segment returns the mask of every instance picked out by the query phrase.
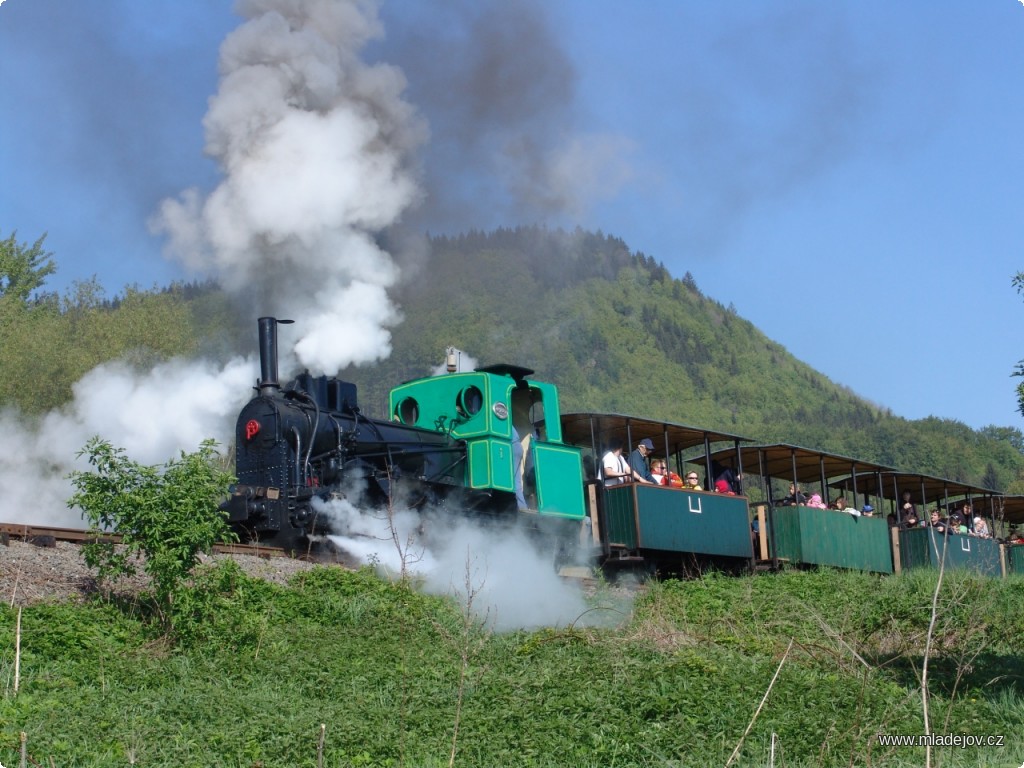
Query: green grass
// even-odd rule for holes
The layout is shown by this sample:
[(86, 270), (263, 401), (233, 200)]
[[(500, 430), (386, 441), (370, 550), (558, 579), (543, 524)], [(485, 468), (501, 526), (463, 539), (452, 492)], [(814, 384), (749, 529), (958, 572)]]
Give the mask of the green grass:
[[(773, 732), (776, 738), (776, 765), (923, 765), (923, 748), (879, 749), (875, 733), (919, 734), (924, 730), (918, 681), (936, 574), (924, 572), (889, 578), (825, 571), (654, 584), (641, 596), (614, 628), (560, 628), (497, 634), (464, 619), (458, 605), (377, 579), (371, 572), (321, 568), (301, 575), (286, 589), (251, 579), (229, 564), (207, 573), (176, 604), (176, 641), (159, 638), (136, 605), (34, 605), (22, 613), (21, 691), (13, 693), (15, 610), (0, 608), (0, 764), (18, 766), (19, 732), (26, 732), (29, 755), (39, 765), (73, 766), (316, 766), (320, 723), (326, 724), (325, 766), (441, 766), (449, 764), (454, 724), (458, 721), (456, 764), (466, 766), (662, 766), (726, 765), (792, 642), (773, 689), (741, 749), (739, 765), (768, 765)], [(1020, 579), (998, 581), (946, 573), (935, 652), (930, 662), (933, 731), (1007, 736), (1005, 748), (937, 748), (932, 764), (1007, 766), (1024, 761), (1024, 588)], [(599, 608), (621, 598), (600, 592), (593, 602)]]

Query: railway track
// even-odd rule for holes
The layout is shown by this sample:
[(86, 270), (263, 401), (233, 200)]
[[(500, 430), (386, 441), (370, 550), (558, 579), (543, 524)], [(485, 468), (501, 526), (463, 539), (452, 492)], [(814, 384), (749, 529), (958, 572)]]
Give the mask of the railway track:
[[(59, 541), (80, 544), (89, 540), (92, 535), (88, 530), (83, 529), (43, 526), (18, 523), (0, 523), (0, 543), (5, 543), (10, 540), (18, 540), (44, 547), (52, 547)], [(291, 556), (282, 548), (268, 546), (261, 544), (231, 543), (214, 545), (214, 552), (224, 554), (233, 554), (250, 555), (264, 558), (283, 557)], [(115, 542), (121, 541), (120, 534), (102, 534), (102, 538)], [(305, 555), (298, 559), (306, 559)]]
[[(280, 558), (292, 558), (308, 562), (327, 564), (340, 564), (350, 567), (358, 567), (359, 563), (353, 561), (344, 553), (325, 542), (317, 542), (305, 552), (295, 555), (282, 548), (262, 544), (232, 543), (215, 545), (213, 551), (218, 554), (254, 556), (265, 559)], [(69, 528), (0, 522), (0, 545), (6, 545), (10, 540), (26, 542), (41, 547), (54, 547), (58, 541), (79, 544), (87, 542), (93, 534), (87, 529)], [(589, 567), (568, 567), (560, 569), (559, 576), (563, 581), (575, 583), (586, 589), (597, 589), (598, 581)], [(101, 537), (116, 543), (120, 541), (121, 535), (110, 533)]]

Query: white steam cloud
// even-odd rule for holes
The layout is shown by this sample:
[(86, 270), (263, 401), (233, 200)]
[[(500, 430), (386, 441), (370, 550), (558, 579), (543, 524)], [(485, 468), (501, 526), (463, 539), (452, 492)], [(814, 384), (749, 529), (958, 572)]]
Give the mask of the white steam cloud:
[(579, 621), (587, 612), (587, 606), (578, 588), (555, 574), (552, 554), (542, 552), (522, 531), (509, 526), (486, 527), (466, 518), (453, 522), (449, 511), (435, 520), (428, 514), (401, 510), (368, 512), (342, 499), (317, 504), (317, 512), (329, 519), (333, 529), (345, 533), (329, 537), (337, 546), (364, 563), (373, 563), (390, 574), (408, 573), (421, 580), (426, 591), (440, 595), (454, 595), (464, 602), (471, 597), (475, 613), (497, 631), (564, 625)]
[(63, 409), (48, 413), (37, 423), (32, 424), (12, 413), (0, 414), (0, 475), (4, 484), (4, 511), (0, 518), (6, 522), (73, 527), (82, 526), (80, 511), (67, 509), (66, 503), (73, 489), (68, 478), (70, 471), (88, 469), (86, 460), (75, 456), (94, 435), (124, 449), (133, 460), (146, 464), (161, 464), (183, 451), (194, 451), (204, 439), (213, 439), (225, 447), (233, 436), (234, 419), (254, 379), (255, 362), (235, 359), (221, 369), (202, 362), (170, 361), (141, 376), (118, 362), (97, 367), (75, 385), (73, 402)]
[(377, 246), (374, 236), (393, 224), (421, 197), (410, 159), (426, 138), (425, 126), (402, 96), (406, 79), (396, 67), (361, 63), (357, 55), (366, 43), (382, 34), (375, 4), (353, 0), (242, 0), (236, 10), (249, 19), (226, 39), (220, 51), (221, 82), (204, 121), (208, 153), (218, 161), (225, 175), (220, 185), (205, 198), (195, 189), (162, 204), (152, 226), (169, 236), (169, 252), (195, 270), (215, 275), (226, 289), (264, 302), (259, 312), (295, 319), (300, 337), (294, 351), (300, 362), (317, 373), (333, 373), (345, 365), (371, 362), (390, 355), (390, 328), (401, 319), (385, 292), (398, 277), (390, 256)]

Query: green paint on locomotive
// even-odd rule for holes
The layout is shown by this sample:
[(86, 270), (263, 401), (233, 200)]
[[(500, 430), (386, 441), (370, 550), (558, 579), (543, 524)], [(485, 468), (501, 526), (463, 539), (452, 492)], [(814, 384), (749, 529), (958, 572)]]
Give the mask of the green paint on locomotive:
[(526, 379), (531, 370), (501, 364), (466, 373), (454, 373), (406, 382), (391, 391), (389, 407), (392, 419), (408, 425), (447, 433), (466, 444), (465, 485), (473, 489), (489, 489), (514, 493), (515, 481), (513, 442), (513, 425), (529, 455), (523, 462), (532, 466), (524, 472), (524, 484), (530, 508), (545, 516), (575, 519), (585, 518), (581, 449), (563, 444), (557, 388), (553, 384)]

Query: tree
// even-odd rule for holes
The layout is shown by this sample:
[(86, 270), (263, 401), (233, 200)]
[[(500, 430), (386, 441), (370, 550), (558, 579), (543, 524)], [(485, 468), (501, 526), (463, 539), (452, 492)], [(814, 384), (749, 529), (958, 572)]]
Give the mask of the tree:
[(43, 245), (46, 235), (41, 236), (31, 247), (16, 241), (16, 232), (12, 232), (8, 239), (0, 241), (0, 296), (11, 296), (23, 301), (27, 301), (31, 293), (42, 286), (46, 277), (54, 273), (56, 268), (52, 258), (52, 254), (43, 250)]
[[(182, 452), (179, 459), (169, 461), (163, 468), (141, 465), (129, 459), (123, 450), (95, 436), (78, 455), (86, 455), (95, 471), (76, 471), (70, 476), (76, 491), (68, 501), (68, 506), (81, 508), (84, 516), (97, 536), (83, 548), (87, 565), (97, 569), (100, 579), (136, 573), (132, 561), (144, 556), (144, 570), (153, 580), (156, 605), (166, 629), (172, 629), (173, 601), (198, 562), (200, 552), (210, 552), (215, 543), (234, 537), (228, 528), (225, 513), (217, 506), (232, 478), (220, 468), (214, 441), (206, 440), (194, 454)], [(97, 534), (111, 530), (121, 536), (120, 547)]]
[(982, 486), (989, 489), (998, 491), (1001, 487), (998, 474), (992, 462), (986, 464), (986, 470), (981, 482)]

